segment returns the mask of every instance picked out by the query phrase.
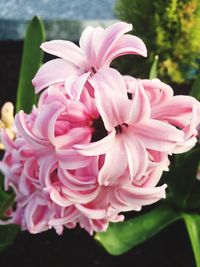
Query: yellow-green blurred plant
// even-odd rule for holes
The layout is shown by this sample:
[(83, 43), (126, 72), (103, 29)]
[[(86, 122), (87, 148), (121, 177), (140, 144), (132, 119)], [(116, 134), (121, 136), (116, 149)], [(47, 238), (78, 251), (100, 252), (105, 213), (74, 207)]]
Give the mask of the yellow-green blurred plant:
[[(194, 78), (198, 72), (200, 61), (200, 0), (151, 0), (118, 0), (116, 6), (116, 15), (122, 20), (132, 23), (134, 27), (134, 34), (140, 36), (144, 41), (149, 52), (149, 59), (145, 62), (142, 70), (147, 73), (150, 65), (153, 61), (155, 54), (159, 55), (159, 71), (158, 76), (163, 79), (169, 82), (184, 83)], [(133, 67), (132, 74), (136, 74)]]

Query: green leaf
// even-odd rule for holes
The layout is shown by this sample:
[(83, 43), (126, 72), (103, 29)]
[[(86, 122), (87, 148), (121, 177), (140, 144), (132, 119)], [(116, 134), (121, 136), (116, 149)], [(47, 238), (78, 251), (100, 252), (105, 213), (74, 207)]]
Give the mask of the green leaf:
[(9, 193), (11, 194), (5, 192), (0, 189), (0, 218), (1, 218), (6, 210), (11, 206), (13, 202), (15, 197), (13, 193)]
[(197, 179), (197, 172), (199, 167), (200, 159), (200, 148), (198, 144), (197, 146), (190, 151), (186, 153), (176, 156), (175, 160), (175, 165), (171, 165), (169, 172), (164, 174), (167, 184), (168, 182), (169, 195), (166, 200), (169, 201), (177, 208), (183, 211), (190, 212), (200, 212), (200, 183)]
[(196, 264), (197, 267), (200, 267), (200, 215), (198, 214), (184, 214), (184, 217), (183, 217), (188, 231), (192, 246), (194, 255), (195, 256)]
[(158, 55), (155, 55), (154, 61), (152, 65), (150, 70), (149, 79), (152, 79), (157, 78), (157, 69), (159, 57)]
[(4, 226), (0, 226), (0, 252), (2, 251), (9, 245), (13, 242), (17, 235), (19, 230), (19, 227), (16, 225), (6, 225)]
[[(19, 230), (19, 227), (15, 225), (8, 225), (2, 226), (1, 224), (0, 229), (0, 252), (13, 242)], [(14, 200), (15, 197), (13, 192), (7, 192), (3, 191), (2, 187), (0, 187), (0, 219), (3, 219), (4, 217), (4, 212), (13, 204)], [(0, 177), (1, 183), (3, 180), (3, 175), (4, 174), (0, 173)]]
[(13, 204), (14, 200), (15, 197), (14, 192), (8, 191), (10, 192), (5, 192), (4, 189), (4, 177), (2, 173), (0, 171), (0, 218), (4, 217), (3, 216), (5, 211)]
[(119, 255), (125, 252), (143, 242), (147, 240), (154, 235), (160, 231), (165, 227), (176, 220), (180, 219), (180, 214), (176, 211), (173, 210), (169, 207), (164, 204), (157, 208), (156, 208), (149, 212), (139, 216), (133, 219), (120, 223), (111, 224), (108, 229), (107, 232), (103, 233), (96, 234), (95, 239), (100, 242), (109, 253), (113, 255)]
[(200, 100), (200, 74), (199, 74), (196, 79), (192, 87), (190, 94), (192, 96), (199, 100)]
[(4, 185), (4, 176), (2, 172), (0, 170), (0, 189), (2, 189), (3, 191)]
[(43, 58), (43, 52), (40, 48), (41, 43), (45, 41), (45, 33), (42, 21), (38, 17), (34, 17), (28, 26), (24, 42), (22, 61), (18, 86), (17, 97), (16, 109), (17, 113), (22, 108), (26, 113), (30, 112), (34, 103), (36, 103), (36, 96), (34, 92), (34, 89), (31, 82), (39, 67), (41, 66)]

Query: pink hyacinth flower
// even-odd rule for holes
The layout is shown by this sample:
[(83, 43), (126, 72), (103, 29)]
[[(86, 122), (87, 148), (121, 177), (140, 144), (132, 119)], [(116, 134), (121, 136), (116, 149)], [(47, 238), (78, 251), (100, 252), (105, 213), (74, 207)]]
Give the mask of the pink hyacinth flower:
[[(188, 151), (194, 146), (197, 141), (198, 130), (198, 126), (200, 121), (200, 103), (194, 98), (190, 96), (178, 95), (174, 97), (172, 88), (168, 85), (162, 82), (158, 79), (149, 80), (141, 80), (141, 83), (149, 100), (151, 104), (151, 116), (152, 118), (169, 124), (174, 126), (182, 131), (184, 135), (184, 141), (176, 145), (171, 152), (174, 153), (183, 153)], [(129, 76), (126, 76), (125, 79), (129, 94), (130, 93), (134, 93), (137, 80)]]
[(151, 117), (151, 109), (150, 102), (141, 82), (139, 80), (136, 82), (134, 95), (132, 100), (128, 99), (126, 85), (124, 79), (116, 70), (109, 68), (104, 68), (95, 75), (93, 80), (93, 84), (95, 91), (95, 96), (96, 104), (103, 121), (108, 134), (105, 138), (93, 143), (74, 146), (81, 154), (91, 156), (105, 154), (105, 162), (99, 173), (99, 183), (106, 186), (115, 182), (128, 168), (130, 180), (138, 180), (143, 176), (147, 169), (150, 157), (149, 152), (151, 150), (161, 153), (169, 153), (175, 148), (177, 144), (184, 141), (184, 133), (172, 125)]
[(91, 139), (93, 129), (90, 126), (92, 122), (93, 116), (87, 109), (81, 102), (76, 102), (68, 98), (60, 88), (60, 86), (52, 86), (46, 91), (39, 103), (38, 110), (36, 107), (33, 112), (28, 115), (21, 111), (16, 115), (15, 123), (19, 134), (37, 153), (39, 158), (45, 155), (46, 159), (42, 162), (45, 166), (46, 164), (50, 166), (57, 162), (66, 169), (75, 169), (81, 167), (86, 166), (90, 160), (83, 156), (81, 156), (71, 147), (75, 144), (80, 143), (88, 143)]
[(119, 22), (105, 29), (99, 27), (95, 28), (91, 27), (87, 27), (82, 34), (79, 43), (80, 47), (71, 42), (62, 40), (56, 40), (43, 43), (40, 47), (46, 52), (60, 58), (55, 59), (48, 62), (41, 67), (33, 80), (33, 84), (36, 89), (36, 93), (40, 92), (43, 89), (53, 84), (60, 83), (65, 84), (66, 91), (72, 98), (79, 99), (83, 88), (85, 84), (89, 86), (89, 83), (87, 83), (96, 72), (103, 67), (109, 66), (112, 60), (120, 56), (127, 54), (134, 54), (144, 56), (148, 55), (147, 54), (146, 48), (142, 40), (135, 36), (124, 34), (132, 30), (132, 25), (123, 22)]

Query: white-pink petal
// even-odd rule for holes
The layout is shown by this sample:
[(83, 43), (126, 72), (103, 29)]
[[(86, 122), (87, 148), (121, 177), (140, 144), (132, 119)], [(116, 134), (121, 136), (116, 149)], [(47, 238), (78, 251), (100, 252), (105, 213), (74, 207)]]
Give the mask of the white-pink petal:
[(107, 65), (109, 65), (115, 58), (128, 54), (133, 54), (140, 55), (146, 57), (147, 57), (147, 50), (145, 45), (141, 39), (135, 36), (129, 35), (124, 35), (118, 40), (112, 49), (108, 55), (107, 53), (107, 57), (104, 64)]
[(161, 199), (161, 198), (165, 198), (166, 196), (165, 190), (167, 186), (165, 183), (164, 185), (157, 187), (148, 188), (148, 187), (143, 188), (141, 187), (131, 186), (123, 188), (118, 191), (118, 196), (125, 205), (132, 206), (133, 204), (134, 208), (136, 205), (139, 208), (144, 205), (147, 205), (152, 204)]
[(75, 100), (79, 100), (83, 89), (90, 75), (90, 72), (87, 72), (79, 76), (73, 76), (70, 78), (66, 79), (65, 83), (65, 87), (66, 91), (71, 98)]
[(135, 136), (134, 135), (134, 127), (132, 131), (132, 129), (128, 129), (126, 134), (123, 139), (124, 147), (127, 154), (128, 164), (130, 172), (131, 178), (131, 179), (135, 179), (137, 180), (141, 178), (141, 177), (145, 172), (147, 168), (148, 164), (148, 157), (146, 149), (144, 145), (140, 140), (140, 139)]
[(113, 146), (113, 142), (115, 135), (115, 130), (114, 130), (104, 138), (99, 141), (90, 143), (88, 144), (78, 144), (73, 146), (76, 151), (83, 155), (90, 156), (101, 155), (107, 152)]
[(42, 90), (54, 84), (63, 83), (65, 83), (66, 78), (70, 76), (76, 74), (77, 76), (80, 72), (75, 66), (62, 59), (57, 58), (59, 59), (54, 59), (48, 62), (41, 66), (37, 73), (32, 81), (33, 85), (35, 88), (35, 92), (38, 93)]
[(98, 57), (102, 59), (98, 61), (98, 67), (102, 66), (106, 60), (108, 55), (119, 38), (124, 34), (132, 30), (132, 25), (124, 22), (118, 22), (106, 28), (102, 36), (102, 42), (98, 52)]
[(133, 125), (133, 124), (141, 122), (141, 121), (150, 119), (150, 104), (148, 98), (140, 81), (138, 80), (136, 80), (135, 92), (132, 95), (133, 98), (129, 116), (127, 123)]
[(21, 110), (16, 116), (15, 119), (15, 123), (18, 130), (18, 131), (25, 140), (32, 146), (37, 149), (43, 149), (47, 148), (47, 150), (50, 146), (49, 142), (47, 140), (41, 139), (35, 136), (31, 131), (28, 126), (26, 121), (26, 117), (25, 113)]
[(50, 41), (43, 43), (42, 43), (41, 47), (44, 51), (48, 53), (56, 56), (66, 60), (66, 61), (71, 63), (78, 67), (80, 67), (80, 65), (84, 65), (86, 60), (83, 52), (78, 46), (73, 43), (69, 41), (61, 40), (52, 40), (54, 41)]
[(64, 169), (72, 170), (76, 170), (77, 168), (81, 168), (87, 166), (90, 162), (91, 159), (92, 158), (81, 155), (76, 151), (72, 149), (57, 149), (56, 151), (56, 155), (59, 162), (60, 167)]
[(164, 122), (156, 120), (148, 120), (150, 121), (140, 123), (135, 126), (134, 132), (139, 139), (143, 142), (146, 148), (159, 151), (170, 151), (175, 147), (177, 143), (185, 141), (184, 140), (184, 136), (183, 132), (177, 129), (173, 126)]
[(115, 138), (115, 140), (112, 147), (108, 152), (107, 150), (105, 157), (105, 161), (102, 168), (100, 169), (98, 177), (98, 181), (100, 185), (104, 185), (106, 186), (119, 183), (118, 178), (123, 175), (127, 167), (127, 158), (126, 153), (123, 147), (123, 144), (121, 138)]

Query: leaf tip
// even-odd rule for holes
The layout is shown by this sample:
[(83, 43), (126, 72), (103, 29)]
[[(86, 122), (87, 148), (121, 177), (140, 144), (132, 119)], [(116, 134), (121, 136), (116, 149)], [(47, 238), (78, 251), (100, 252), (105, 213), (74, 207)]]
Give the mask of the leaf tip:
[(101, 239), (99, 235), (100, 234), (96, 234), (95, 233), (94, 238), (97, 242), (101, 243)]

